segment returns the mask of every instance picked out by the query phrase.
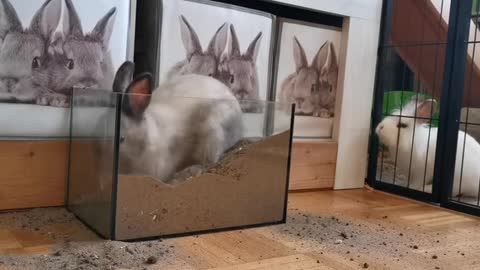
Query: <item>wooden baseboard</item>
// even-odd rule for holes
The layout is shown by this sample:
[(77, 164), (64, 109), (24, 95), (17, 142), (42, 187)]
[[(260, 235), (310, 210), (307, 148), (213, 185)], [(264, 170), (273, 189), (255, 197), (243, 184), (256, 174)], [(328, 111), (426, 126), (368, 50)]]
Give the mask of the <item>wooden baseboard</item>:
[(290, 190), (332, 189), (334, 185), (337, 151), (337, 142), (294, 142), (292, 150), (292, 155), (290, 181), (289, 191)]
[[(0, 210), (56, 206), (64, 205), (65, 186), (67, 170), (68, 150), (68, 141), (64, 140), (54, 141), (0, 141), (0, 162), (1, 166), (0, 175)], [(293, 147), (289, 190), (329, 189), (333, 188), (335, 176), (337, 142), (295, 142)]]
[(0, 175), (0, 210), (41, 207), (59, 206), (64, 204), (65, 184), (67, 171), (68, 149), (68, 140), (56, 140), (54, 141), (0, 141), (0, 162), (1, 166)]

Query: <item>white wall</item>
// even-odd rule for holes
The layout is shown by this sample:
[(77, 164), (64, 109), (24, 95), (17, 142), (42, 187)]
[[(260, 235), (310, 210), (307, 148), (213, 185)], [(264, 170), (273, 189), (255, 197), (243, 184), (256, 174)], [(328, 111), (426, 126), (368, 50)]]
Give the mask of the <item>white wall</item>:
[(382, 4), (382, 0), (270, 0), (274, 2), (279, 2), (338, 15), (345, 17), (343, 26), (342, 49), (339, 55), (341, 70), (339, 70), (339, 91), (341, 96), (339, 97), (336, 115), (340, 115), (333, 136), (338, 143), (337, 164), (334, 189), (360, 188), (364, 186), (368, 161), (368, 148), (375, 73)]
[(381, 8), (382, 4), (382, 0), (271, 0), (269, 1), (283, 3), (295, 6), (298, 6), (310, 9), (339, 15), (347, 17), (359, 18), (364, 19), (370, 21), (380, 21)]

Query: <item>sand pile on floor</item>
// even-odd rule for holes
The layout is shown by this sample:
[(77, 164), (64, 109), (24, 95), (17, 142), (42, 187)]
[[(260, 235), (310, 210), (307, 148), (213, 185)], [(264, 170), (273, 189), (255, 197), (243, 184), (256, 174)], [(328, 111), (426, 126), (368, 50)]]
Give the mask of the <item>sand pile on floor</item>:
[[(174, 260), (175, 247), (168, 241), (158, 240), (146, 242), (128, 243), (123, 242), (102, 240), (77, 220), (74, 215), (61, 208), (46, 208), (18, 212), (0, 214), (0, 228), (8, 228), (15, 231), (27, 231), (32, 230), (34, 234), (44, 242), (56, 243), (49, 255), (39, 256), (26, 256), (0, 255), (0, 267), (7, 266), (11, 269), (65, 269), (69, 270), (90, 269), (116, 269), (120, 268), (135, 269), (143, 269), (150, 264), (159, 264)], [(62, 227), (66, 229), (63, 233)]]
[[(388, 267), (394, 265), (398, 266), (407, 264), (420, 266), (415, 269), (435, 269), (443, 265), (442, 261), (452, 261), (452, 256), (459, 260), (465, 255), (465, 251), (454, 249), (455, 244), (448, 241), (448, 235), (442, 235), (436, 232), (428, 231), (420, 232), (415, 227), (420, 225), (405, 226), (392, 221), (388, 215), (380, 218), (372, 218), (371, 222), (354, 220), (337, 215), (333, 216), (319, 216), (303, 213), (298, 209), (290, 209), (286, 224), (268, 228), (262, 228), (258, 229), (262, 235), (279, 242), (301, 253), (307, 253), (311, 252), (325, 254), (336, 258), (347, 266), (357, 268), (363, 268), (365, 262), (374, 259), (377, 267), (369, 267), (373, 269), (391, 269)], [(447, 252), (437, 252), (446, 245), (451, 245), (452, 249)]]

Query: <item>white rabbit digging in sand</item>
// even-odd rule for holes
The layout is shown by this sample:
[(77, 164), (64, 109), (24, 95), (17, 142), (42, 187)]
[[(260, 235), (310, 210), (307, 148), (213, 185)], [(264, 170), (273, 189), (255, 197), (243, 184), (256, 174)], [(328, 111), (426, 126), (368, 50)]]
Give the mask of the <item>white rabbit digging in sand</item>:
[[(435, 101), (431, 100), (417, 100), (415, 98), (400, 110), (394, 111), (391, 115), (384, 118), (376, 127), (376, 131), (381, 143), (387, 147), (392, 158), (396, 158), (398, 170), (410, 178), (410, 182), (409, 187), (418, 190), (431, 191), (433, 178), (437, 138), (438, 129), (434, 127), (430, 127), (428, 122), (431, 117), (435, 107)], [(480, 145), (473, 137), (459, 130), (457, 146), (455, 172), (453, 189), (451, 195), (454, 197), (458, 196), (475, 197), (478, 195), (480, 176), (480, 166), (477, 165), (480, 160)]]
[(134, 65), (130, 62), (125, 62), (119, 69), (116, 74), (113, 87), (114, 91), (124, 93), (120, 126), (121, 141), (120, 146), (120, 172), (150, 175), (164, 182), (170, 182), (174, 174), (188, 167), (196, 165), (205, 165), (217, 162), (223, 153), (230, 148), (242, 138), (243, 132), (242, 112), (238, 102), (227, 87), (218, 81), (207, 76), (193, 74), (179, 76), (162, 85), (154, 91), (152, 87), (152, 78), (150, 74), (142, 74), (133, 79)]
[(318, 117), (327, 118), (334, 117), (338, 70), (337, 59), (333, 43), (326, 41), (320, 48), (314, 57), (310, 65), (308, 61), (304, 50), (298, 39), (294, 36), (293, 41), (293, 53), (296, 71), (288, 76), (281, 84), (279, 96), (282, 103), (287, 104), (296, 104), (296, 115), (310, 115)]

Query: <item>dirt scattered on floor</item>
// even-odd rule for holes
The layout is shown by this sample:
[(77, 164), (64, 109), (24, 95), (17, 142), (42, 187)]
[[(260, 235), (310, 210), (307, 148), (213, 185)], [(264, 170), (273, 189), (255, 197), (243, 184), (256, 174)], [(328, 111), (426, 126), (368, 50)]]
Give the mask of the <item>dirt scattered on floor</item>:
[[(339, 214), (327, 216), (305, 213), (295, 208), (289, 208), (287, 224), (255, 229), (255, 232), (282, 244), (298, 253), (316, 254), (341, 260), (352, 269), (455, 269), (450, 263), (465, 259), (474, 250), (480, 250), (480, 245), (473, 239), (471, 244), (459, 247), (456, 242), (449, 241), (449, 236), (438, 232), (433, 227), (422, 231), (414, 224), (398, 223), (394, 216), (385, 220), (380, 216), (365, 220), (359, 220)], [(179, 251), (175, 244), (175, 239), (158, 239), (150, 241), (132, 243), (102, 240), (90, 231), (71, 214), (62, 208), (49, 208), (0, 214), (0, 227), (18, 231), (28, 232), (42, 237), (54, 245), (49, 254), (40, 256), (28, 256), (0, 255), (0, 267), (7, 266), (19, 269), (64, 269), (68, 270), (79, 269), (147, 269), (152, 265), (159, 269), (166, 269), (178, 259)], [(469, 241), (469, 235), (465, 233), (465, 241)], [(323, 261), (318, 256), (317, 264)]]
[[(289, 216), (286, 224), (274, 227), (276, 229), (259, 229), (263, 235), (273, 240), (277, 241), (302, 253), (314, 253), (337, 254), (341, 254), (347, 264), (353, 267), (376, 269), (387, 269), (394, 264), (399, 269), (406, 265), (410, 265), (417, 269), (435, 269), (432, 260), (439, 260), (443, 262), (454, 261), (452, 252), (445, 249), (445, 245), (439, 243), (448, 243), (448, 236), (439, 234), (433, 230), (427, 231), (418, 230), (415, 224), (406, 225), (397, 223), (394, 218), (385, 219), (381, 216), (368, 220), (353, 220), (340, 214), (333, 216), (319, 216), (303, 213), (300, 209), (292, 208), (289, 212)], [(444, 250), (450, 260), (438, 256), (438, 250)], [(454, 258), (461, 259), (461, 255), (459, 252)]]
[(171, 240), (158, 240), (131, 243), (114, 241), (107, 241), (100, 238), (88, 229), (69, 212), (61, 208), (47, 208), (9, 213), (0, 213), (0, 228), (8, 228), (13, 231), (23, 231), (27, 233), (34, 228), (34, 232), (42, 242), (50, 243), (54, 246), (48, 255), (34, 256), (0, 255), (0, 266), (7, 266), (20, 269), (63, 269), (67, 270), (110, 269), (126, 268), (131, 269), (143, 269), (150, 264), (158, 264), (174, 260), (175, 248)]

